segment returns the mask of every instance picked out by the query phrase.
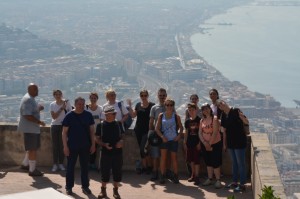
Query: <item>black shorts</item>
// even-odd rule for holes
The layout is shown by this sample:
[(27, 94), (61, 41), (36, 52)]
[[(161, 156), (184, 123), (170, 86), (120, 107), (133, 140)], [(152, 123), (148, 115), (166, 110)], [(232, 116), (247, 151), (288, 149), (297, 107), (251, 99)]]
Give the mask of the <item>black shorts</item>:
[(25, 150), (27, 151), (36, 150), (40, 148), (40, 134), (34, 133), (24, 133), (24, 142)]
[(208, 167), (210, 167), (217, 168), (221, 166), (222, 162), (222, 143), (221, 141), (212, 145), (213, 150), (211, 151), (206, 151), (206, 150), (203, 144), (201, 146), (202, 152), (203, 150), (203, 155), (205, 163)]

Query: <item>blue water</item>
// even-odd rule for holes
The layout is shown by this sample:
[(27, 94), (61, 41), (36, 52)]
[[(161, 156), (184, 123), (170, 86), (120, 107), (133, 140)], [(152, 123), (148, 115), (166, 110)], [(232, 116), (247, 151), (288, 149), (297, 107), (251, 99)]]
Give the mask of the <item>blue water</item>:
[(277, 100), (281, 102), (282, 106), (289, 107), (294, 107), (297, 105), (291, 100), (296, 99), (300, 100), (300, 6), (262, 6), (246, 5), (248, 6), (237, 7), (229, 10), (224, 14), (217, 15), (199, 26), (205, 28), (204, 33), (199, 33), (192, 36), (191, 40), (193, 47), (199, 55), (203, 57), (206, 61), (215, 67), (225, 76), (231, 80), (235, 80), (239, 81), (245, 85), (252, 91), (256, 91), (265, 94), (269, 94)]

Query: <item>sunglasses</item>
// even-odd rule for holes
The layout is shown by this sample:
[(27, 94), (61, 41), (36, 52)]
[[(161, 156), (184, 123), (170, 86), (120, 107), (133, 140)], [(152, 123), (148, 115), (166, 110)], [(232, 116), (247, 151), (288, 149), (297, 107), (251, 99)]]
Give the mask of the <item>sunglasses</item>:
[(148, 97), (148, 95), (140, 95), (140, 97)]
[(173, 107), (175, 105), (173, 104), (167, 104), (164, 106), (169, 107)]
[(166, 97), (166, 95), (159, 95), (159, 97)]

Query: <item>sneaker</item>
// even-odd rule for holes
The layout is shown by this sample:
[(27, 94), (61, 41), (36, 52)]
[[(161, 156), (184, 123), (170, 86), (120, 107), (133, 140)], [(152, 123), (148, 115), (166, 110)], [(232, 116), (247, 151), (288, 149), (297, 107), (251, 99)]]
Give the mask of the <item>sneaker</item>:
[(23, 170), (29, 171), (29, 165), (25, 166), (26, 165), (22, 165), (19, 167)]
[(245, 185), (238, 185), (234, 190), (234, 192), (242, 192), (246, 191), (246, 189)]
[(61, 171), (65, 171), (65, 168), (63, 164), (59, 164), (59, 166), (58, 166)]
[(152, 176), (150, 180), (153, 181), (157, 180), (158, 178), (158, 171), (153, 171), (152, 174)]
[(55, 164), (54, 164), (51, 171), (54, 172), (56, 172), (58, 169), (57, 165)]
[(32, 177), (39, 176), (43, 176), (43, 173), (40, 171), (36, 169), (32, 172), (29, 172), (29, 176), (34, 176)]
[(204, 186), (208, 186), (212, 184), (212, 180), (211, 179), (207, 179), (204, 183), (201, 184)]
[(189, 177), (187, 181), (189, 182), (193, 182), (195, 180), (193, 176), (190, 177), (190, 179)]
[(66, 189), (66, 194), (69, 195), (73, 195), (72, 189)]
[(195, 177), (194, 179), (194, 183), (192, 184), (196, 185), (199, 185), (200, 184), (200, 180), (199, 177)]
[(172, 171), (168, 169), (166, 171), (165, 177), (170, 180), (172, 180), (174, 175), (173, 171)]
[(230, 189), (234, 189), (239, 186), (238, 185), (236, 182), (233, 182), (225, 186), (225, 188)]
[(173, 183), (178, 184), (179, 182), (178, 175), (176, 174), (174, 174), (172, 180)]
[(166, 179), (165, 174), (160, 174), (159, 182), (160, 184), (164, 184), (165, 182), (165, 177)]
[(218, 189), (222, 188), (222, 184), (221, 184), (220, 180), (217, 180), (214, 185), (215, 188)]
[(90, 189), (87, 187), (83, 188), (82, 187), (82, 192), (87, 195), (91, 194), (92, 193)]

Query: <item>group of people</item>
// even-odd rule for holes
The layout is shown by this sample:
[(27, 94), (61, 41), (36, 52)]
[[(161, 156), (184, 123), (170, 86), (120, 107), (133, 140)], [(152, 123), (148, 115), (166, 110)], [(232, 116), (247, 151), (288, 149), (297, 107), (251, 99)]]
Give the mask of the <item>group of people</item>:
[[(229, 106), (226, 102), (219, 99), (219, 95), (217, 89), (211, 89), (209, 93), (212, 104), (206, 103), (198, 107), (199, 97), (195, 94), (191, 95), (186, 111), (183, 125), (180, 116), (176, 113), (175, 101), (167, 97), (167, 92), (163, 87), (157, 91), (158, 104), (149, 101), (149, 94), (147, 90), (140, 91), (140, 100), (133, 109), (131, 100), (127, 100), (128, 107), (121, 101), (116, 101), (116, 92), (110, 89), (105, 93), (107, 101), (103, 106), (98, 106), (98, 93), (92, 92), (89, 96), (90, 103), (85, 105), (85, 99), (81, 97), (76, 97), (73, 109), (69, 101), (63, 99), (62, 90), (53, 90), (53, 96), (55, 100), (50, 105), (50, 111), (52, 119), (51, 126), (51, 133), (53, 149), (53, 164), (52, 171), (65, 170), (63, 163), (67, 156), (66, 183), (66, 194), (73, 195), (72, 189), (74, 185), (74, 169), (78, 156), (80, 162), (82, 190), (85, 194), (90, 194), (88, 173), (89, 167), (95, 167), (96, 152), (97, 148), (101, 148), (100, 168), (102, 184), (98, 198), (107, 198), (106, 185), (109, 181), (111, 172), (113, 176), (113, 198), (121, 198), (118, 192), (118, 188), (122, 178), (122, 165), (123, 161), (122, 154), (123, 142), (125, 129), (124, 124), (128, 116), (136, 119), (134, 130), (138, 142), (142, 166), (137, 173), (152, 173), (150, 181), (159, 180), (159, 183), (164, 184), (168, 178), (174, 183), (179, 183), (177, 153), (179, 149), (179, 142), (183, 137), (183, 147), (187, 166), (190, 176), (188, 180), (196, 185), (200, 184), (199, 172), (201, 156), (205, 160), (208, 178), (201, 185), (206, 186), (214, 184), (215, 188), (222, 188), (221, 179), (222, 151), (228, 149), (232, 160), (233, 182), (225, 186), (237, 192), (245, 191), (246, 176), (245, 161), (246, 136), (243, 130), (243, 124), (249, 124), (248, 120), (240, 110)], [(19, 130), (24, 133), (25, 155), (21, 168), (29, 171), (29, 176), (43, 176), (42, 172), (36, 169), (36, 152), (40, 146), (40, 131), (39, 126), (45, 126), (44, 122), (40, 120), (40, 112), (44, 108), (36, 102), (35, 98), (38, 94), (38, 87), (34, 84), (29, 84), (27, 93), (23, 98), (20, 105), (20, 117)], [(212, 180), (215, 175), (216, 181)]]

